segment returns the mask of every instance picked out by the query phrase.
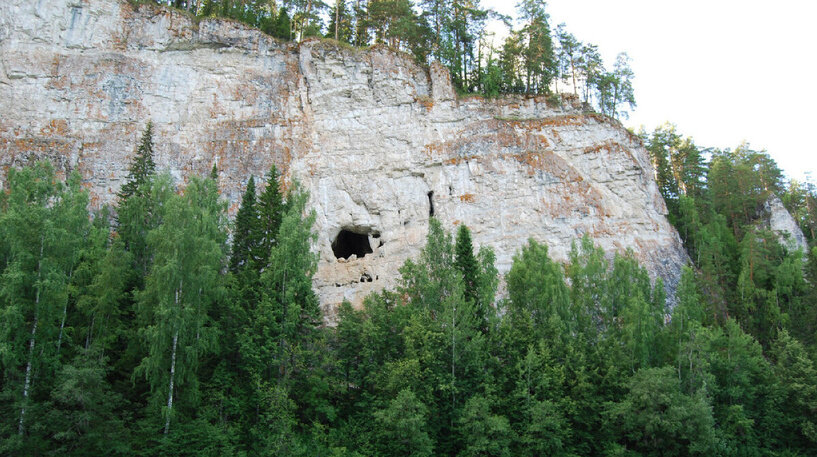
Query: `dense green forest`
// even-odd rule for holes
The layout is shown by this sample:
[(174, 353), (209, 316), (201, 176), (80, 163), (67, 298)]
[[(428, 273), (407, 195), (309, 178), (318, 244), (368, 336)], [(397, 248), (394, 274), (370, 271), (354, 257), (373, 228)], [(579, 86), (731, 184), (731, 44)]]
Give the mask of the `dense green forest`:
[[(632, 72), (627, 54), (620, 53), (610, 69), (606, 68), (597, 45), (580, 41), (561, 24), (554, 29), (544, 0), (521, 0), (517, 6), (518, 19), (511, 18), (482, 7), (478, 0), (337, 0), (332, 4), (316, 0), (130, 0), (137, 3), (151, 3), (179, 8), (199, 17), (221, 17), (240, 21), (282, 40), (302, 40), (309, 37), (324, 37), (357, 47), (380, 44), (409, 53), (424, 65), (436, 60), (448, 68), (454, 85), (460, 93), (474, 93), (492, 97), (500, 94), (517, 93), (553, 95), (561, 89), (574, 95), (603, 114), (613, 117), (628, 117), (627, 109), (635, 107)], [(487, 26), (490, 20), (502, 21), (510, 30), (501, 46), (495, 47), (492, 35)], [(557, 103), (560, 97), (551, 97)]]
[[(817, 449), (816, 297), (815, 188), (785, 180), (769, 155), (742, 146), (732, 151), (703, 150), (668, 126), (641, 135), (655, 163), (658, 184), (694, 264), (683, 270), (675, 307), (667, 314), (665, 291), (629, 253), (609, 258), (587, 238), (575, 240), (567, 264), (552, 262), (546, 247), (531, 240), (516, 256), (506, 277), (507, 297), (497, 300), (498, 278), (491, 249), (474, 250), (468, 228), (462, 225), (451, 235), (432, 217), (423, 254), (402, 266), (399, 287), (369, 296), (359, 311), (343, 303), (336, 327), (325, 327), (311, 281), (318, 259), (311, 249), (314, 215), (306, 209), (307, 196), (296, 184), (284, 189), (274, 167), (258, 186), (251, 176), (232, 227), (217, 187), (218, 169), (207, 176), (190, 176), (182, 186), (154, 168), (152, 127), (148, 124), (115, 207), (88, 214), (88, 196), (76, 174), (63, 179), (47, 163), (11, 170), (0, 203), (0, 402), (0, 455), (348, 455), (555, 456), (608, 455), (807, 456)], [(762, 223), (762, 204), (774, 193), (780, 195), (803, 228), (813, 250), (789, 251)]]

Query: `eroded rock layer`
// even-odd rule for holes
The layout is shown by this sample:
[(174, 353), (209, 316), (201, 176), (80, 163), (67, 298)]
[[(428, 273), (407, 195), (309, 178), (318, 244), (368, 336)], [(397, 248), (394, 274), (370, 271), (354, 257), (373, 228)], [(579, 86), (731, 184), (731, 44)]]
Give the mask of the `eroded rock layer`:
[(676, 232), (665, 219), (666, 208), (654, 181), (648, 156), (640, 141), (615, 121), (585, 112), (567, 100), (561, 107), (549, 106), (543, 99), (514, 97), (495, 100), (456, 97), (444, 68), (434, 64), (428, 71), (402, 55), (381, 47), (357, 51), (319, 41), (286, 45), (233, 22), (214, 19), (197, 22), (182, 13), (110, 0), (6, 0), (0, 4), (0, 163), (4, 170), (49, 157), (62, 171), (79, 170), (97, 205), (114, 200), (147, 119), (155, 123), (156, 163), (182, 180), (191, 173), (207, 174), (215, 162), (220, 169), (219, 184), (234, 213), (249, 175), (263, 176), (273, 163), (308, 188), (317, 217), (319, 267), (314, 282), (330, 322), (336, 305), (345, 298), (358, 305), (368, 292), (396, 285), (399, 266), (421, 250), (431, 213), (452, 231), (457, 224), (468, 224), (477, 245), (494, 247), (500, 272), (508, 271), (514, 253), (531, 237), (547, 244), (554, 259), (565, 261), (572, 241), (588, 232), (608, 252), (632, 249), (654, 275), (663, 277), (672, 290), (686, 257)]

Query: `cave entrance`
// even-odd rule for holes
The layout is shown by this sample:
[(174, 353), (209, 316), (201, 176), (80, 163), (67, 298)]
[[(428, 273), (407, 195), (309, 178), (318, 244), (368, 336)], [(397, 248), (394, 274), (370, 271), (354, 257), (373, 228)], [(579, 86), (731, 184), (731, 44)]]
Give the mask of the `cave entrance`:
[(348, 259), (353, 253), (358, 258), (362, 258), (367, 254), (371, 254), (373, 251), (369, 242), (369, 236), (366, 234), (356, 233), (346, 229), (342, 229), (333, 242), (331, 246), (334, 254), (336, 258)]

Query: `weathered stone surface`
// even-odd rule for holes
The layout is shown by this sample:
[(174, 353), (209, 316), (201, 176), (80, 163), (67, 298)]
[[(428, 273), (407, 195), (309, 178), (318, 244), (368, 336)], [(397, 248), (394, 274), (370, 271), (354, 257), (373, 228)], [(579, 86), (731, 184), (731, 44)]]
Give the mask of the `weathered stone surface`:
[[(632, 249), (654, 275), (663, 276), (672, 289), (686, 260), (678, 235), (665, 219), (666, 208), (656, 186), (647, 154), (639, 140), (613, 120), (584, 112), (567, 99), (562, 107), (551, 107), (542, 98), (458, 99), (442, 66), (435, 64), (427, 71), (407, 57), (379, 46), (362, 52), (317, 41), (288, 45), (226, 20), (204, 20), (197, 24), (183, 13), (108, 0), (5, 0), (0, 6), (0, 165), (5, 169), (49, 157), (62, 169), (80, 171), (97, 205), (114, 200), (146, 120), (155, 122), (157, 163), (181, 180), (191, 173), (206, 174), (216, 162), (221, 173), (219, 183), (234, 212), (249, 175), (263, 176), (273, 163), (311, 192), (311, 206), (317, 213), (319, 267), (314, 283), (331, 322), (334, 306), (345, 298), (358, 305), (368, 292), (395, 285), (398, 267), (422, 248), (431, 211), (450, 229), (465, 223), (473, 230), (474, 244), (494, 247), (500, 272), (508, 271), (514, 252), (530, 238), (546, 243), (555, 259), (565, 261), (572, 241), (587, 232), (608, 252)], [(342, 229), (367, 235), (373, 252), (361, 258), (336, 259), (330, 245)]]
[(772, 195), (764, 204), (762, 220), (767, 227), (778, 235), (780, 242), (790, 250), (801, 250), (804, 252), (808, 252), (808, 243), (801, 229), (795, 220), (785, 207), (779, 197)]

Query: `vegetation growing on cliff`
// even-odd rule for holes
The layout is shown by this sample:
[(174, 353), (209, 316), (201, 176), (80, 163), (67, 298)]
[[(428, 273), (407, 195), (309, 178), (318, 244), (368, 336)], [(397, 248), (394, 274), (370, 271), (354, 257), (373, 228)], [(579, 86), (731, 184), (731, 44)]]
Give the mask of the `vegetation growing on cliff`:
[[(554, 31), (544, 0), (522, 0), (517, 4), (518, 18), (514, 20), (482, 7), (479, 0), (339, 0), (333, 3), (315, 0), (140, 0), (183, 9), (201, 17), (223, 17), (237, 20), (284, 40), (302, 40), (309, 37), (324, 37), (358, 47), (381, 44), (410, 53), (421, 63), (440, 62), (448, 68), (454, 85), (460, 93), (478, 93), (488, 96), (511, 93), (548, 94), (559, 92), (560, 86), (603, 114), (616, 118), (627, 117), (627, 108), (635, 107), (632, 72), (626, 52), (619, 54), (611, 71), (605, 67), (596, 45), (581, 42), (561, 24)], [(510, 27), (509, 33), (501, 47), (495, 48), (487, 25), (490, 20), (500, 20)]]
[[(369, 295), (360, 311), (341, 305), (336, 328), (324, 327), (311, 283), (317, 260), (311, 250), (313, 217), (298, 186), (282, 194), (275, 169), (264, 179), (258, 199), (251, 178), (228, 245), (226, 211), (213, 177), (189, 177), (183, 188), (153, 169), (151, 131), (147, 128), (113, 220), (106, 210), (89, 215), (87, 194), (74, 174), (64, 183), (47, 163), (9, 172), (8, 187), (0, 196), (0, 415), (0, 453), (10, 455), (652, 455), (810, 455), (817, 444), (817, 373), (815, 369), (817, 279), (813, 188), (790, 183), (787, 190), (773, 161), (764, 153), (747, 149), (707, 152), (666, 126), (644, 137), (657, 166), (658, 183), (695, 265), (684, 269), (672, 314), (666, 316), (664, 291), (630, 255), (616, 255), (612, 262), (588, 237), (575, 241), (566, 266), (550, 260), (547, 247), (531, 241), (517, 254), (506, 278), (507, 298), (498, 301), (493, 251), (483, 248), (475, 253), (468, 227), (460, 226), (455, 239), (432, 217), (423, 254), (403, 266), (398, 289)], [(773, 191), (781, 194), (806, 231), (811, 251), (805, 254), (780, 246), (776, 236), (757, 226), (758, 208)]]

